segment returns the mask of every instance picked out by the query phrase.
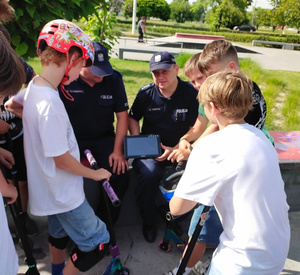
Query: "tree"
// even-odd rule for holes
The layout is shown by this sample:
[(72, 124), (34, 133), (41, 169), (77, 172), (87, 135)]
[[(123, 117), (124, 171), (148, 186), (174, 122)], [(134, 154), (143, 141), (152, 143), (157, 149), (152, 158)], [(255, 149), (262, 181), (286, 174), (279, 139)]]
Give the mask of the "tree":
[[(211, 8), (208, 13), (208, 14), (207, 18), (210, 23), (212, 29), (218, 29), (222, 26), (229, 26), (236, 20), (235, 16), (239, 15), (240, 16), (244, 13), (246, 19), (246, 11), (247, 7), (251, 5), (252, 1), (253, 0), (205, 0), (207, 5)], [(233, 12), (233, 14), (229, 13)]]
[[(36, 57), (36, 48), (38, 35), (43, 26), (48, 22), (55, 19), (62, 18), (69, 20), (77, 20), (84, 16), (86, 16), (93, 13), (95, 4), (99, 4), (99, 0), (67, 0), (69, 1), (61, 0), (10, 0), (10, 4), (15, 10), (16, 17), (14, 21), (5, 24), (12, 38), (12, 47), (14, 48), (18, 55), (25, 57)], [(100, 0), (101, 3), (106, 1), (104, 0)]]
[(248, 24), (249, 22), (247, 17), (247, 13), (245, 9), (240, 9), (231, 2), (230, 2), (223, 8), (222, 15), (222, 20), (223, 21), (219, 22), (220, 26), (232, 29), (234, 26), (244, 24)]
[(281, 25), (295, 27), (299, 29), (300, 27), (300, 12), (299, 14), (300, 6), (300, 1), (298, 0), (280, 0), (280, 5), (275, 8), (276, 19), (279, 21), (280, 20), (283, 24)]
[(124, 0), (113, 0), (115, 1), (111, 1), (111, 5), (110, 10), (114, 12), (117, 16), (122, 10), (122, 8), (124, 4)]
[(122, 5), (122, 9), (123, 15), (126, 17), (124, 18), (132, 17), (133, 15), (133, 0), (125, 0), (123, 7)]
[(252, 11), (254, 12), (254, 18), (252, 12), (253, 21), (252, 23), (258, 28), (260, 26), (272, 26), (271, 14), (271, 10), (267, 9), (264, 9), (259, 7), (257, 8), (253, 8), (256, 10)]
[(187, 0), (174, 0), (173, 1), (170, 5), (171, 13), (171, 18), (175, 20), (178, 23), (183, 23), (186, 21), (192, 21), (193, 19), (193, 14), (191, 11), (191, 7)]
[[(169, 4), (164, 0), (138, 0), (137, 4), (137, 8), (136, 12), (138, 17), (144, 16), (149, 17), (153, 17), (158, 18), (164, 21), (166, 21), (170, 18), (170, 14), (171, 12)], [(132, 17), (133, 4), (133, 0), (126, 0), (123, 7), (123, 10), (125, 17)]]
[(197, 0), (199, 1), (194, 2), (191, 7), (191, 11), (193, 14), (194, 20), (203, 22), (203, 20), (205, 16), (207, 8), (205, 1), (201, 0)]
[(273, 6), (272, 13), (273, 15), (272, 20), (277, 23), (277, 25), (296, 27), (299, 31), (300, 27), (300, 12), (299, 14), (300, 6), (300, 1), (298, 0), (270, 0), (271, 5)]
[(86, 19), (84, 16), (81, 20), (85, 25), (85, 31), (91, 38), (93, 40), (101, 42), (110, 52), (114, 44), (118, 41), (116, 39), (120, 37), (113, 32), (113, 27), (116, 23), (116, 17), (114, 12), (110, 11), (114, 1), (112, 0), (106, 2), (102, 3), (98, 6), (95, 7), (96, 11), (92, 15), (88, 15)]

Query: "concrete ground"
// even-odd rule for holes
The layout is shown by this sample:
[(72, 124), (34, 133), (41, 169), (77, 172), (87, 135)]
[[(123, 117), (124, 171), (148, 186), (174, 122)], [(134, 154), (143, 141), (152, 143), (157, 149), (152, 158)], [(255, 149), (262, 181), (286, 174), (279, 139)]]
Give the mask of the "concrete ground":
[[(122, 211), (115, 227), (116, 240), (120, 251), (120, 257), (122, 265), (130, 269), (130, 275), (146, 275), (155, 274), (160, 275), (169, 270), (174, 268), (178, 261), (181, 255), (181, 251), (177, 249), (173, 240), (170, 241), (171, 246), (171, 250), (166, 253), (158, 249), (158, 242), (163, 239), (166, 228), (166, 224), (159, 214), (157, 218), (158, 234), (155, 243), (147, 243), (143, 238), (139, 213), (135, 205), (134, 192), (136, 181), (134, 175), (131, 175), (131, 179), (129, 188), (122, 202)], [(291, 236), (290, 247), (288, 257), (284, 268), (280, 275), (300, 275), (300, 255), (299, 251), (300, 243), (300, 211), (291, 211), (289, 214), (291, 229)], [(51, 275), (50, 259), (47, 240), (47, 225), (46, 218), (41, 218), (33, 217), (38, 223), (40, 230), (40, 234), (33, 238), (34, 246), (33, 253), (36, 260), (38, 269), (41, 275)], [(87, 272), (79, 274), (98, 275), (103, 273), (111, 260), (111, 256), (106, 256), (103, 260)], [(25, 254), (18, 244), (16, 246), (19, 257), (20, 268), (18, 272), (25, 272), (29, 268), (24, 263)], [(186, 232), (188, 228), (189, 216), (179, 222), (184, 233), (181, 237), (182, 240), (187, 240)], [(204, 258), (205, 261), (212, 254), (213, 250), (211, 249), (206, 251)], [(299, 185), (292, 191), (300, 193)]]
[[(147, 243), (143, 237), (141, 227), (141, 220), (137, 209), (135, 205), (134, 190), (136, 182), (133, 175), (131, 179), (129, 188), (122, 202), (122, 209), (120, 217), (115, 227), (116, 238), (120, 252), (120, 257), (122, 264), (130, 270), (130, 274), (135, 275), (161, 274), (171, 269), (178, 263), (181, 253), (175, 246), (173, 241), (170, 242), (172, 246), (171, 250), (167, 253), (160, 251), (157, 247), (158, 241), (163, 239), (166, 227), (165, 221), (158, 215), (158, 234), (156, 242), (152, 243)], [(249, 57), (259, 63), (264, 69), (292, 71), (300, 71), (300, 51), (240, 46), (235, 44), (239, 49), (239, 57)], [(299, 177), (293, 179), (292, 185), (289, 185), (288, 197), (298, 197), (298, 200), (292, 201), (291, 210), (289, 214), (291, 229), (291, 238), (289, 254), (284, 269), (280, 275), (300, 275), (300, 210), (298, 207), (300, 195), (299, 181)], [(38, 223), (40, 230), (39, 235), (33, 238), (33, 253), (37, 263), (38, 269), (41, 275), (47, 275), (51, 274), (50, 259), (47, 241), (47, 225), (46, 218), (33, 217)], [(157, 41), (146, 38), (147, 44), (136, 43), (136, 39), (125, 38), (119, 40), (119, 44), (114, 49), (117, 53), (119, 47), (126, 47), (136, 49), (151, 49), (175, 51), (179, 52), (184, 51), (195, 53), (200, 49), (189, 49), (173, 48), (168, 46), (160, 46), (167, 42), (180, 42), (184, 39), (179, 40), (174, 37), (168, 37)], [(102, 274), (112, 257), (108, 256), (102, 261), (89, 271), (81, 274), (95, 275)], [(151, 54), (131, 53), (124, 53), (124, 58), (150, 61)], [(27, 266), (24, 262), (24, 252), (17, 243), (16, 247), (19, 257), (20, 268), (18, 272), (22, 273), (26, 272)], [(181, 238), (186, 240), (186, 233), (188, 225), (188, 217), (179, 223), (184, 233)], [(197, 40), (196, 43), (205, 45), (210, 40)], [(211, 255), (212, 250), (208, 250), (203, 258), (206, 259)], [(186, 42), (190, 40), (183, 40)]]

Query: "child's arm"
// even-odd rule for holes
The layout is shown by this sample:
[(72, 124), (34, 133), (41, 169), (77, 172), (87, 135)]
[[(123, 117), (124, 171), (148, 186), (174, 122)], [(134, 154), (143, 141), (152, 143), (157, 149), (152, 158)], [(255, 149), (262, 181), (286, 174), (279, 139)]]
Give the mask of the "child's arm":
[(14, 203), (17, 198), (18, 195), (16, 187), (11, 184), (8, 184), (5, 179), (1, 171), (0, 172), (0, 190), (2, 194), (3, 197), (7, 198), (7, 203), (10, 204)]
[(195, 123), (184, 136), (181, 137), (178, 143), (178, 144), (173, 151), (168, 157), (168, 161), (169, 160), (173, 162), (175, 161), (179, 162), (183, 160), (187, 160), (191, 152), (190, 147), (193, 142), (200, 139), (207, 126), (209, 122), (207, 118), (199, 114), (198, 115), (197, 119)]
[(66, 152), (66, 153), (57, 157), (54, 157), (54, 159), (56, 167), (65, 171), (72, 174), (92, 179), (96, 181), (104, 180), (109, 180), (111, 173), (105, 169), (101, 168), (97, 170), (94, 170), (86, 167), (79, 162), (68, 152)]
[(182, 215), (188, 212), (195, 207), (197, 203), (194, 201), (183, 199), (174, 195), (170, 201), (169, 205), (172, 215), (177, 216)]
[[(184, 140), (188, 141), (188, 143), (191, 143), (197, 140), (203, 133), (207, 127), (208, 123), (209, 122), (207, 118), (202, 116), (199, 113), (197, 119), (195, 123), (184, 136), (182, 136), (180, 140), (184, 141)], [(179, 143), (179, 148), (181, 149), (185, 148), (184, 144), (180, 142)], [(188, 145), (187, 147), (189, 147), (189, 144)]]
[(5, 102), (4, 106), (6, 110), (12, 113), (21, 118), (22, 118), (22, 116), (23, 106), (19, 103), (17, 103), (14, 99), (14, 97), (11, 98), (7, 101)]

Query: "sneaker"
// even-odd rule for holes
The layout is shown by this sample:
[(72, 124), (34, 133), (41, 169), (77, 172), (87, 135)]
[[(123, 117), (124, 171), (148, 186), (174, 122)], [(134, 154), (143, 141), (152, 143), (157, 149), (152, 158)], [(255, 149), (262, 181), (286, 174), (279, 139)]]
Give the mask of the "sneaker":
[(174, 275), (172, 271), (171, 270), (165, 273), (162, 274), (164, 275)]
[(193, 273), (197, 275), (206, 275), (211, 261), (210, 257), (206, 262), (202, 263), (204, 262), (200, 261), (195, 265), (193, 269)]

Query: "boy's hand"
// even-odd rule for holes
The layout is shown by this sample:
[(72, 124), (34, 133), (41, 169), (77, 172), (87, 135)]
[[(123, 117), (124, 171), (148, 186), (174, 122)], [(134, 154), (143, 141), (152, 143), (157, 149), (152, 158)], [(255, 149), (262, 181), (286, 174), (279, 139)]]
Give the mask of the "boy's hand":
[(11, 169), (14, 164), (15, 164), (14, 159), (12, 153), (2, 148), (0, 148), (0, 163), (1, 163), (9, 169)]
[(105, 180), (109, 181), (110, 177), (111, 177), (111, 173), (107, 170), (103, 168), (99, 168), (101, 169), (93, 170), (94, 171), (94, 175), (93, 180), (98, 181)]
[(186, 139), (181, 139), (178, 144), (178, 148), (181, 149), (185, 149), (189, 148), (190, 144)]
[(168, 160), (174, 163), (175, 161), (178, 162), (185, 160), (187, 160), (190, 154), (190, 150), (189, 147), (187, 148), (181, 149), (177, 149), (173, 150), (173, 152), (168, 156)]
[(7, 200), (6, 199), (7, 204), (11, 204), (15, 202), (17, 198), (18, 194), (16, 187), (11, 184), (7, 184), (7, 188), (6, 186), (5, 190), (2, 190), (2, 196), (6, 198)]
[(8, 132), (10, 129), (10, 125), (6, 122), (4, 120), (0, 119), (0, 134), (4, 134)]
[(161, 143), (161, 147), (164, 151), (162, 155), (154, 159), (157, 161), (162, 161), (166, 160), (171, 153), (174, 149), (173, 147), (166, 146)]

